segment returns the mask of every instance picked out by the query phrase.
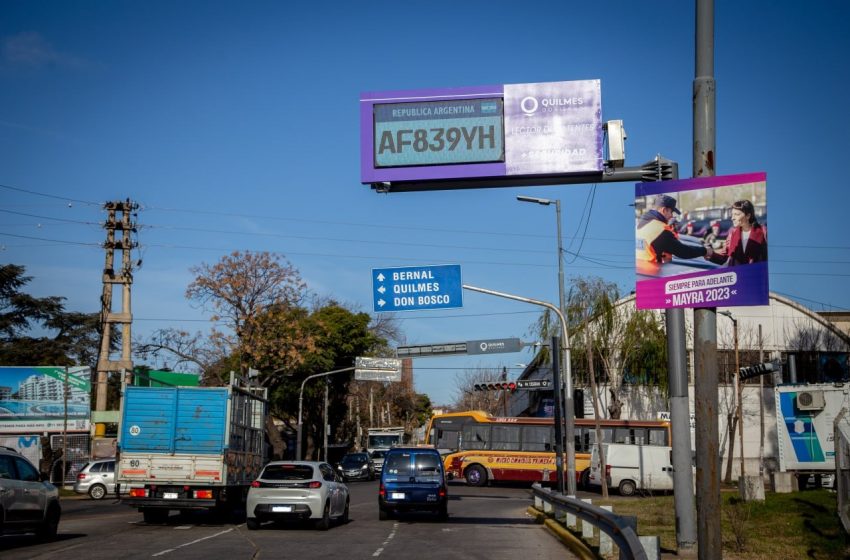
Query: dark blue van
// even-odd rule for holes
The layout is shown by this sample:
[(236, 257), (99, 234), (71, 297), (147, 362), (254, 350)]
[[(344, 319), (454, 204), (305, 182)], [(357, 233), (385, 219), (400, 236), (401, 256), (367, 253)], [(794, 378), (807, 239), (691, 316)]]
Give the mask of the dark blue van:
[(384, 521), (400, 511), (433, 511), (442, 521), (448, 517), (448, 497), (446, 481), (441, 457), (436, 449), (424, 447), (395, 447), (387, 451), (384, 461), (379, 488), (379, 519)]

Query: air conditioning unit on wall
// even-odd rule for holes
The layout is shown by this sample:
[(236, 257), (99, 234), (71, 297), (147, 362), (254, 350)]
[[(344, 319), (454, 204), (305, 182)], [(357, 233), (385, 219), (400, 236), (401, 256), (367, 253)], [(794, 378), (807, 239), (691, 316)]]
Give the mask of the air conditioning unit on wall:
[(797, 394), (796, 400), (797, 402), (797, 408), (802, 411), (815, 411), (825, 409), (825, 400), (823, 391), (802, 391)]

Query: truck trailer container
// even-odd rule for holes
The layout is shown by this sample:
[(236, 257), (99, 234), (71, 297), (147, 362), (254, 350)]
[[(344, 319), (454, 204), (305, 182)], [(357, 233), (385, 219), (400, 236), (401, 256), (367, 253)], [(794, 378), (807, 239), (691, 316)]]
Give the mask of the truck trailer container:
[(156, 387), (124, 386), (121, 399), (118, 447), (117, 481), (122, 493), (126, 492), (123, 502), (138, 509), (147, 523), (163, 522), (172, 510), (214, 510), (222, 513), (244, 507), (248, 489), (268, 460), (264, 435), (267, 410), (266, 389), (251, 386), (243, 379), (231, 373), (230, 385), (223, 387)]

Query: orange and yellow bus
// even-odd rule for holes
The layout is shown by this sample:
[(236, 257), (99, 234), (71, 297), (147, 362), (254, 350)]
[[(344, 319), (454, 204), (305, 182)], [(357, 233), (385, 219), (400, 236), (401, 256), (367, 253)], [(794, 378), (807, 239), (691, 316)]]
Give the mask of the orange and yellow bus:
[[(427, 443), (437, 448), (443, 456), (445, 469), (450, 478), (465, 479), (469, 485), (480, 486), (496, 481), (556, 482), (553, 418), (523, 417), (495, 417), (485, 411), (467, 411), (435, 415), (430, 420), (425, 438)], [(670, 421), (620, 420), (600, 420), (604, 443), (618, 443), (669, 446), (671, 441)], [(596, 442), (595, 421), (591, 419), (575, 419), (576, 482), (587, 488), (591, 447)]]

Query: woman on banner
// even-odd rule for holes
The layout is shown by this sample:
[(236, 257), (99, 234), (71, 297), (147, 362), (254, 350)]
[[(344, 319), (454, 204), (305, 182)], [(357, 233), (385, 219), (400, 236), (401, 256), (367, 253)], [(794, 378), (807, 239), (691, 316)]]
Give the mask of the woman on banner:
[(766, 227), (757, 221), (753, 204), (748, 200), (740, 200), (733, 203), (731, 217), (733, 226), (728, 235), (725, 249), (704, 258), (718, 264), (728, 266), (734, 266), (767, 261), (767, 236)]

